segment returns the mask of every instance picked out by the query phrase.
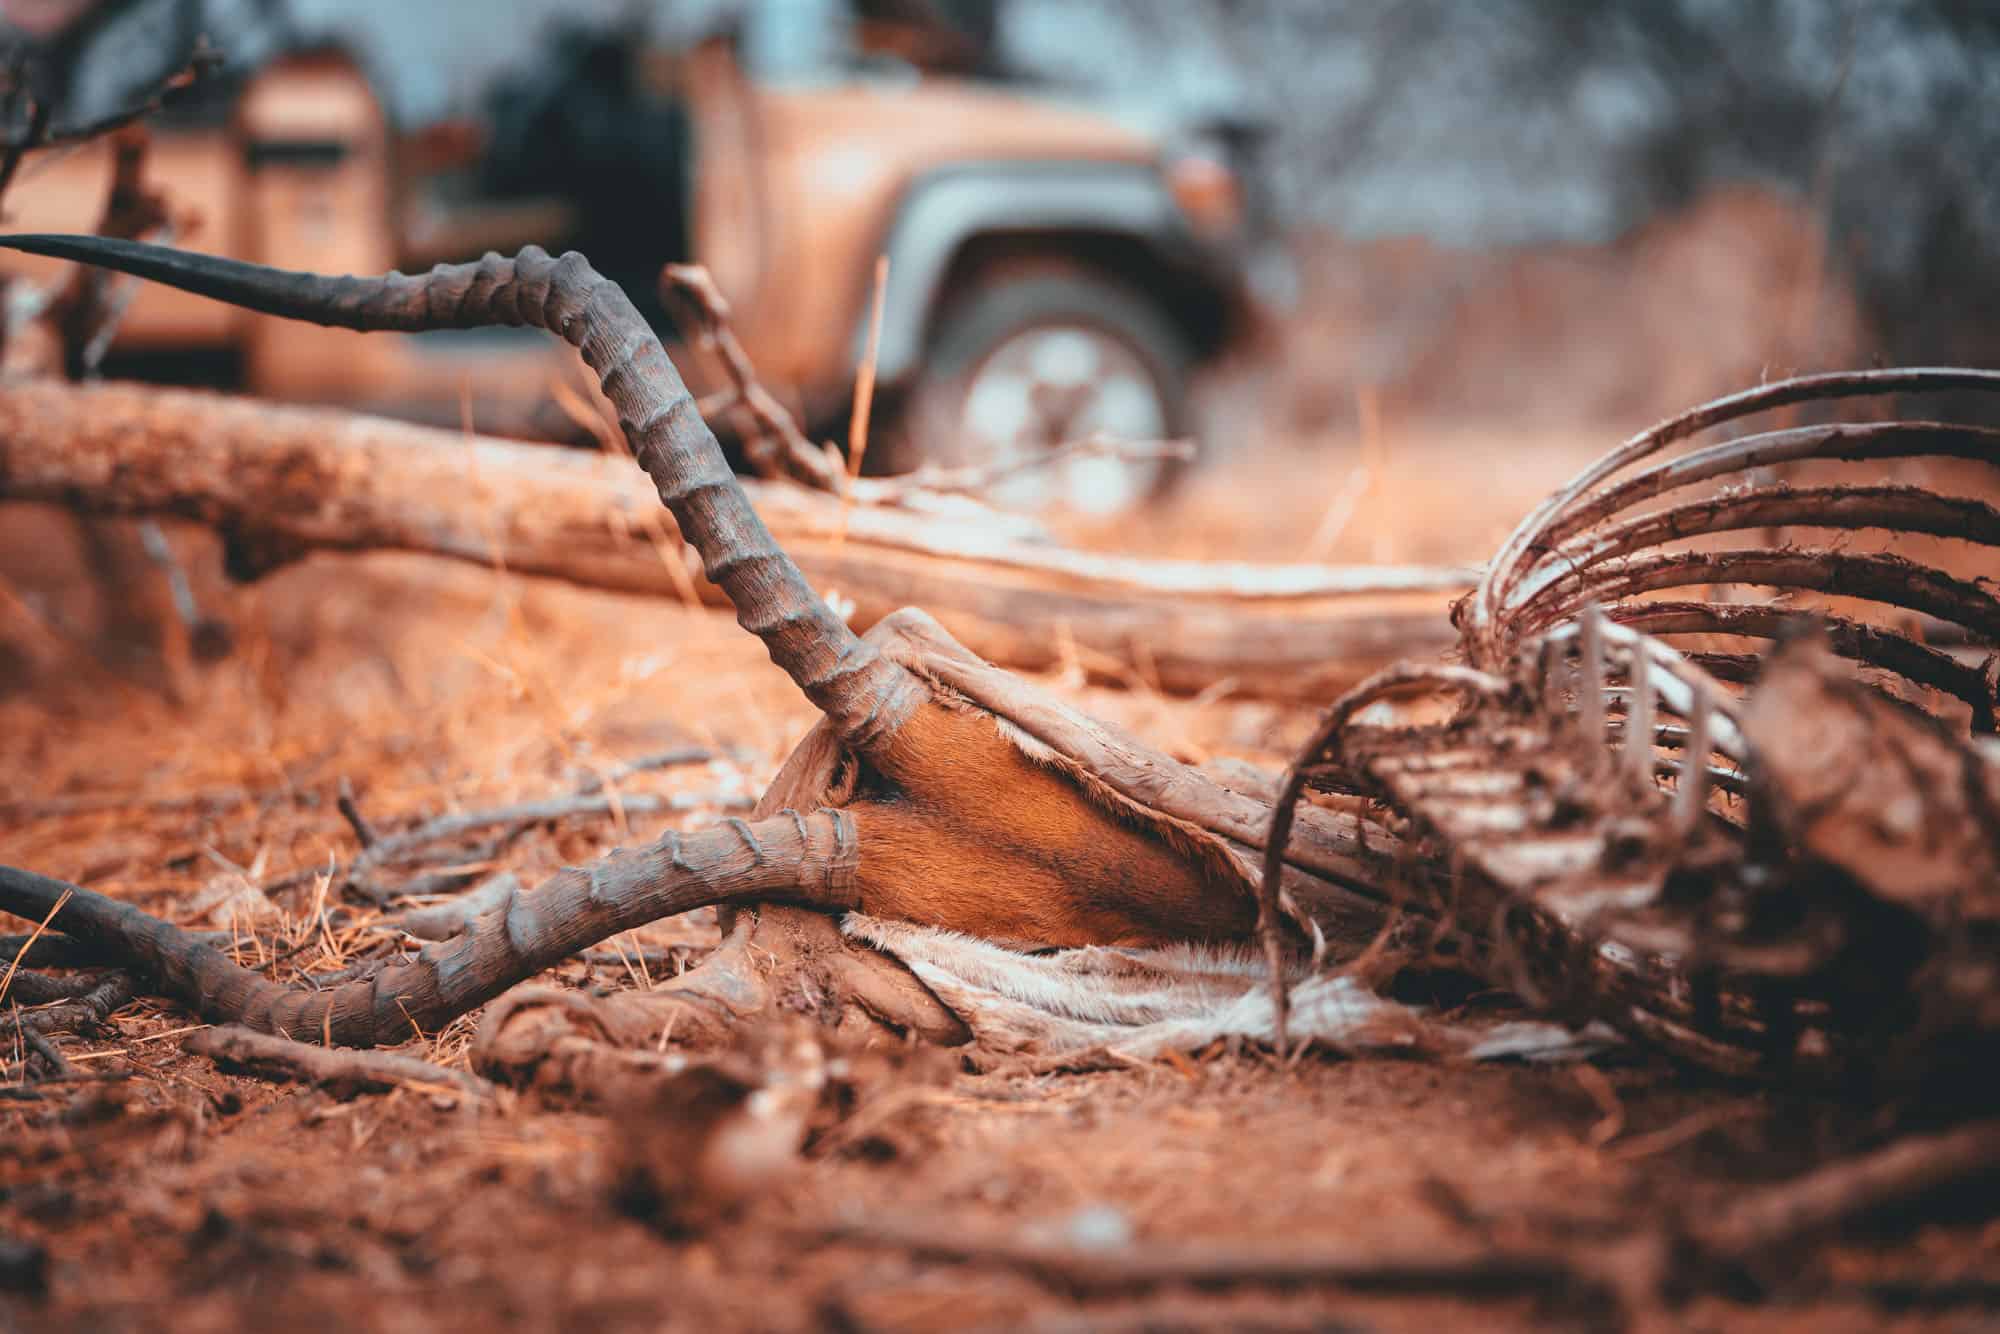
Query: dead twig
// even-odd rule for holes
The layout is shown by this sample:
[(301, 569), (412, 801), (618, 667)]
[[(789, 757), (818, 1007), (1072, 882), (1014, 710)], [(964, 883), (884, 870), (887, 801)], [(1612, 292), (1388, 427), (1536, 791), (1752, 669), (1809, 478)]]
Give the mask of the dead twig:
[(57, 916), (72, 897), (72, 893), (64, 892), (57, 898), (30, 935), (22, 949), (8, 965), (4, 973), (0, 975), (0, 998), (4, 998), (19, 969), (20, 956), (28, 953), (42, 934), (46, 932), (51, 921)]
[(144, 100), (95, 120), (51, 130), (48, 111), (37, 101), (31, 104), (30, 122), (21, 133), (0, 138), (0, 148), (10, 156), (0, 167), (0, 194), (4, 194), (5, 186), (14, 169), (14, 159), (28, 152), (82, 143), (101, 137), (158, 113), (173, 100), (191, 90), (221, 67), (224, 58), (200, 39), (187, 64), (166, 79)]
[(801, 1229), (814, 1240), (898, 1249), (929, 1259), (1018, 1270), (1080, 1298), (1159, 1286), (1332, 1286), (1361, 1291), (1447, 1291), (1469, 1297), (1537, 1294), (1610, 1316), (1639, 1302), (1684, 1300), (1743, 1268), (1750, 1268), (1857, 1220), (1946, 1188), (1973, 1184), (2000, 1172), (2000, 1122), (1988, 1121), (1892, 1144), (1864, 1156), (1817, 1169), (1795, 1180), (1740, 1195), (1715, 1220), (1679, 1232), (1672, 1224), (1577, 1248), (1567, 1255), (1499, 1248), (1459, 1251), (1447, 1248), (1406, 1254), (1206, 1243), (1085, 1242), (958, 1226), (941, 1219), (840, 1218)]
[(38, 1079), (30, 1083), (0, 1085), (0, 1101), (36, 1101), (46, 1096), (54, 1087), (63, 1085), (123, 1082), (133, 1077), (133, 1072), (126, 1070), (73, 1070), (64, 1074)]
[(550, 821), (607, 816), (617, 809), (628, 816), (709, 809), (749, 810), (755, 802), (746, 796), (715, 794), (632, 794), (618, 799), (601, 792), (529, 801), (436, 817), (402, 833), (379, 837), (360, 852), (339, 877), (340, 883), (373, 898), (383, 897), (383, 891), (370, 892), (366, 881), (371, 872), (406, 859), (425, 848), (492, 828), (521, 828)]
[(584, 963), (630, 968), (636, 965), (649, 971), (657, 969), (665, 970), (664, 976), (670, 977), (684, 970), (690, 962), (706, 952), (706, 947), (695, 945), (638, 946), (629, 944), (616, 944), (614, 949), (588, 949), (574, 956)]
[(384, 1092), (399, 1087), (443, 1089), (484, 1100), (497, 1092), (491, 1083), (467, 1072), (445, 1068), (427, 1061), (390, 1052), (323, 1047), (236, 1026), (201, 1029), (184, 1038), (183, 1050), (212, 1059), (220, 1068), (270, 1080), (303, 1082), (314, 1085), (343, 1100), (365, 1092)]
[[(451, 865), (435, 870), (419, 873), (391, 887), (362, 884), (356, 891), (372, 900), (377, 897), (400, 901), (458, 894), (492, 871), (511, 844), (525, 833), (529, 826), (510, 826), (490, 838), (477, 841), (454, 853)], [(286, 886), (295, 888), (302, 880)]]
[(21, 1013), (20, 1024), (43, 1034), (80, 1031), (103, 1025), (111, 1014), (133, 999), (137, 992), (136, 982), (130, 974), (120, 972), (107, 975), (87, 993), (73, 1000)]
[(1727, 1205), (1714, 1221), (1695, 1229), (1694, 1236), (1704, 1256), (1715, 1262), (1742, 1264), (1835, 1230), (1843, 1224), (1904, 1204), (1946, 1187), (1976, 1184), (2000, 1172), (2000, 1121), (1987, 1120), (1940, 1133), (1905, 1138), (1861, 1156), (1823, 1166), (1787, 1183), (1743, 1194)]
[(47, 1035), (40, 1030), (24, 1023), (17, 1003), (14, 1014), (16, 1031), (33, 1054), (39, 1056), (49, 1067), (49, 1077), (60, 1079), (72, 1073), (73, 1067)]
[(65, 977), (51, 977), (43, 974), (21, 970), (14, 977), (7, 999), (20, 1005), (37, 1006), (75, 999), (88, 995), (98, 986), (102, 979), (96, 976), (80, 975)]
[(755, 427), (744, 443), (745, 456), (758, 476), (768, 480), (783, 477), (828, 494), (840, 494), (843, 470), (837, 453), (809, 441), (793, 417), (763, 385), (733, 329), (729, 304), (710, 274), (700, 265), (667, 264), (661, 271), (660, 293), (670, 308), (685, 312), (699, 342), (717, 353), (734, 392), (717, 402), (704, 401), (703, 412), (742, 407)]
[(1455, 1252), (1445, 1246), (1404, 1253), (1191, 1241), (1093, 1245), (966, 1228), (941, 1219), (840, 1218), (801, 1229), (802, 1238), (907, 1251), (922, 1258), (1016, 1270), (1080, 1298), (1167, 1285), (1213, 1288), (1234, 1286), (1331, 1287), (1374, 1292), (1450, 1292), (1456, 1295), (1501, 1297), (1537, 1294), (1592, 1306), (1610, 1306), (1617, 1300), (1607, 1284), (1558, 1255), (1527, 1251), (1489, 1250)]
[(878, 256), (874, 269), (867, 338), (864, 354), (857, 373), (849, 429), (847, 465), (844, 473), (840, 507), (833, 542), (836, 549), (845, 541), (849, 513), (868, 444), (870, 418), (874, 398), (884, 302), (889, 271), (889, 258), (886, 253)]
[(908, 504), (926, 495), (978, 494), (1012, 477), (1086, 458), (1107, 458), (1131, 462), (1192, 460), (1198, 452), (1192, 441), (1183, 440), (1127, 441), (1100, 432), (1058, 444), (1040, 453), (959, 467), (926, 466), (892, 477), (854, 480), (856, 499), (866, 504)]
[(363, 850), (371, 848), (379, 841), (378, 836), (360, 808), (348, 779), (343, 776), (340, 780), (337, 801), (337, 809), (350, 826)]
[(708, 762), (716, 757), (714, 752), (702, 746), (676, 746), (617, 764), (601, 772), (590, 772), (577, 786), (577, 795), (589, 795), (618, 784), (638, 774)]

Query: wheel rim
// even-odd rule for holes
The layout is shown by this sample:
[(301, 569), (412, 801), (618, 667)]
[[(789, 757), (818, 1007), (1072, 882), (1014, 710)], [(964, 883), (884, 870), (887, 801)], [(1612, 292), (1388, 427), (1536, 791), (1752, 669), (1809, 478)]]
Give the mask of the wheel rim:
[[(1100, 434), (1122, 441), (1155, 441), (1167, 434), (1168, 410), (1161, 388), (1137, 352), (1116, 336), (1082, 325), (1043, 325), (1014, 334), (995, 346), (966, 377), (953, 451), (960, 463), (981, 464), (1025, 461), (1062, 443)], [(1088, 455), (1004, 476), (987, 490), (986, 497), (993, 505), (1026, 510), (1065, 508), (1094, 516), (1135, 508), (1158, 487), (1164, 462)]]

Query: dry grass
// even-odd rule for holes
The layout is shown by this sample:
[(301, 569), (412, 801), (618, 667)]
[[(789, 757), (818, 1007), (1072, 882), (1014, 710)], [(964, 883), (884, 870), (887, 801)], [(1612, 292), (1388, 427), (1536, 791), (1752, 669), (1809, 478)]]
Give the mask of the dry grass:
[[(854, 1136), (801, 1162), (789, 1188), (701, 1236), (664, 1235), (617, 1208), (618, 1123), (521, 1099), (487, 1111), (417, 1088), (347, 1102), (222, 1074), (179, 1051), (186, 1012), (146, 1000), (117, 1013), (106, 1033), (58, 1039), (70, 1062), (126, 1078), (0, 1105), (0, 1238), (46, 1248), (49, 1296), (0, 1291), (0, 1319), (28, 1327), (382, 1329), (464, 1325), (585, 1328), (1015, 1328), (1023, 1326), (1541, 1327), (1547, 1314), (1529, 1305), (1297, 1292), (1158, 1292), (1080, 1303), (1019, 1276), (912, 1258), (892, 1248), (802, 1241), (839, 1210), (1058, 1232), (1084, 1212), (1118, 1218), (1138, 1239), (1317, 1240), (1420, 1247), (1498, 1241), (1559, 1247), (1669, 1207), (1697, 1209), (1745, 1180), (1782, 1174), (1811, 1155), (1820, 1114), (1686, 1081), (1648, 1062), (1607, 1070), (1599, 1086), (1536, 1070), (1308, 1060), (1290, 1068), (1221, 1052), (1101, 1075), (962, 1075), (947, 1089), (902, 1101), (892, 1135)], [(344, 779), (378, 831), (437, 814), (564, 792), (619, 761), (686, 741), (716, 749), (720, 762), (633, 776), (625, 792), (758, 792), (813, 714), (728, 617), (409, 558), (315, 560), (215, 602), (237, 631), (237, 651), (179, 682), (179, 696), (74, 670), (0, 701), (0, 857), (127, 897), (185, 924), (229, 932), (238, 959), (285, 977), (325, 977), (393, 945), (376, 910), (339, 902), (324, 872), (358, 851), (334, 800)], [(1367, 491), (1331, 546), (1334, 559), (1462, 560), (1482, 556), (1532, 499), (1606, 442), (1583, 432), (1565, 440), (1420, 436), (1385, 417), (1367, 460)], [(1135, 535), (1152, 551), (1291, 558), (1314, 533), (1360, 449), (1278, 445), (1203, 476)], [(1310, 716), (1218, 697), (1173, 700), (1148, 687), (1142, 662), (1127, 692), (1058, 685), (1084, 705), (1186, 755), (1283, 763)], [(706, 912), (637, 930), (556, 972), (574, 987), (645, 987), (714, 934)], [(699, 813), (533, 829), (492, 858), (527, 880)], [(1894, 1263), (1935, 1273), (1991, 1271), (2000, 1236), (1958, 1226), (1908, 1244), (1861, 1242), (1834, 1257), (1857, 1274)], [(1847, 1298), (1774, 1313), (1710, 1303), (1683, 1314), (1693, 1322), (1865, 1328), (1880, 1310)], [(7, 540), (43, 546), (14, 586), (57, 626), (88, 592), (10, 512)], [(462, 1068), (477, 1018), (470, 1014), (403, 1050)]]

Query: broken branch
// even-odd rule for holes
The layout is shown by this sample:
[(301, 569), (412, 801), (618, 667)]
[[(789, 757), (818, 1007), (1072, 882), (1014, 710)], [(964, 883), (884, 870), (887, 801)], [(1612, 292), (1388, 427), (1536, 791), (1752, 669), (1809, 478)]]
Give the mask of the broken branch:
[[(124, 385), (28, 383), (0, 389), (0, 494), (65, 504), (87, 513), (181, 515), (278, 552), (414, 550), (610, 590), (678, 598), (680, 586), (646, 527), (659, 502), (630, 465), (617, 458), (473, 437), (371, 418)], [(1056, 670), (1062, 655), (1047, 626), (1062, 620), (1094, 675), (1117, 680), (1124, 664), (1143, 650), (1166, 690), (1193, 693), (1229, 678), (1240, 696), (1314, 698), (1403, 656), (1443, 649), (1452, 637), (1441, 611), (1447, 597), (1472, 585), (1473, 572), (1453, 569), (1263, 566), (1102, 556), (990, 535), (982, 521), (872, 506), (855, 507), (845, 543), (835, 548), (837, 498), (791, 486), (743, 484), (816, 587), (836, 587), (856, 603), (853, 622), (867, 628), (906, 604), (926, 605), (966, 646), (988, 660), (1027, 670)], [(721, 604), (722, 591), (704, 582), (702, 597)]]
[(1363, 1291), (1447, 1291), (1470, 1295), (1515, 1295), (1528, 1292), (1602, 1299), (1598, 1285), (1560, 1257), (1529, 1252), (1428, 1250), (1392, 1253), (1270, 1245), (1223, 1245), (1212, 1241), (1084, 1246), (958, 1227), (939, 1219), (844, 1219), (821, 1223), (805, 1230), (812, 1239), (903, 1250), (925, 1258), (1018, 1270), (1076, 1295), (1098, 1295), (1164, 1285), (1186, 1285), (1205, 1288), (1232, 1286), (1331, 1286)]
[(183, 1050), (213, 1060), (220, 1068), (265, 1079), (309, 1083), (343, 1100), (365, 1092), (383, 1092), (399, 1087), (446, 1089), (481, 1099), (493, 1097), (495, 1086), (475, 1075), (397, 1053), (321, 1047), (236, 1026), (202, 1029), (183, 1039)]
[(629, 816), (715, 807), (726, 810), (749, 810), (754, 803), (750, 799), (702, 794), (631, 794), (620, 798), (598, 792), (515, 803), (505, 806), (439, 816), (402, 833), (378, 838), (364, 846), (344, 874), (342, 884), (361, 884), (372, 871), (404, 859), (423, 848), (492, 828), (514, 829), (537, 824), (575, 818), (600, 817), (619, 810)]
[(1976, 1183), (2000, 1170), (2000, 1122), (1981, 1121), (1941, 1133), (1904, 1138), (1867, 1154), (1821, 1167), (1797, 1179), (1745, 1195), (1731, 1204), (1712, 1222), (1694, 1231), (1701, 1250), (1710, 1260), (1738, 1264), (1833, 1230), (1842, 1224), (1951, 1185)]
[(186, 65), (161, 82), (151, 95), (139, 102), (98, 119), (50, 130), (49, 112), (38, 99), (31, 108), (30, 124), (20, 133), (0, 138), (0, 148), (10, 155), (8, 164), (0, 173), (0, 195), (4, 193), (7, 178), (11, 176), (15, 156), (28, 152), (86, 142), (123, 128), (159, 112), (174, 99), (191, 89), (222, 66), (222, 56), (201, 40)]
[(45, 1034), (80, 1031), (102, 1025), (111, 1014), (133, 999), (138, 994), (135, 980), (128, 974), (121, 972), (107, 975), (88, 992), (72, 1000), (21, 1013), (18, 1021), (24, 1026)]

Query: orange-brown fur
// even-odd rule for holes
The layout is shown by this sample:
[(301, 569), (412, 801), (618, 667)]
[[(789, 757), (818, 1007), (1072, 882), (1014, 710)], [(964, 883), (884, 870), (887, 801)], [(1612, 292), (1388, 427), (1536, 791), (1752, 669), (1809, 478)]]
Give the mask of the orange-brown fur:
[(1239, 882), (1080, 791), (1070, 778), (1031, 759), (1003, 735), (991, 716), (932, 701), (907, 720), (850, 805), (860, 838), (860, 907), (869, 914), (943, 926), (991, 939), (1037, 945), (1146, 944), (1243, 936), (1254, 924), (1255, 906)]

